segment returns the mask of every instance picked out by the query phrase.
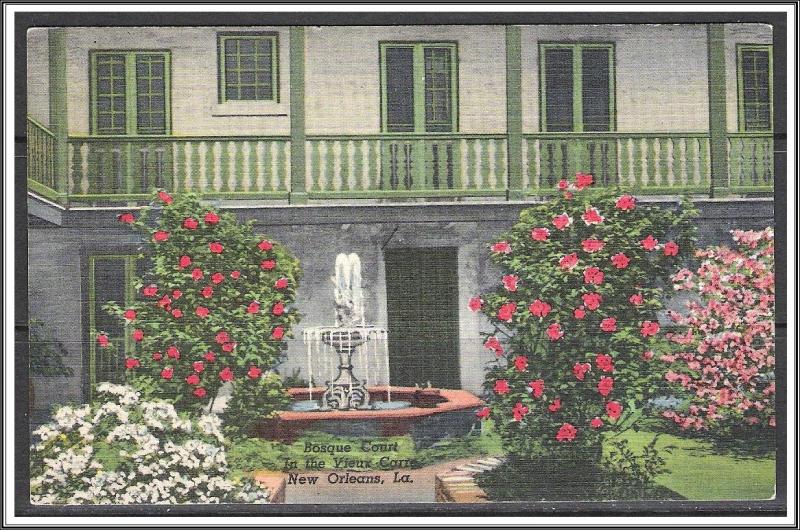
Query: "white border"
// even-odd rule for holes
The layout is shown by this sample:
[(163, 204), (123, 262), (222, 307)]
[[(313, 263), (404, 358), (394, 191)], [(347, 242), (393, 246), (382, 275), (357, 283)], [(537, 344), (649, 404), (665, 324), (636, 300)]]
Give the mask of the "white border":
[[(523, 6), (517, 5), (393, 5), (389, 6), (354, 4), (269, 5), (231, 4), (193, 6), (180, 4), (140, 5), (64, 4), (18, 5), (4, 4), (5, 47), (4, 91), (4, 213), (4, 317), (5, 348), (4, 363), (4, 505), (4, 525), (24, 526), (35, 525), (82, 526), (115, 525), (177, 525), (186, 521), (173, 517), (14, 517), (14, 354), (14, 242), (14, 174), (13, 167), (14, 139), (14, 15), (18, 12), (159, 12), (196, 12), (200, 9), (207, 12), (374, 12), (378, 11), (401, 12), (603, 12), (607, 11), (626, 12), (737, 12), (754, 11), (787, 13), (787, 132), (787, 146), (796, 146), (796, 26), (796, 6), (759, 4), (715, 5), (584, 4)], [(350, 518), (346, 517), (281, 517), (275, 518), (254, 516), (249, 518), (199, 517), (189, 519), (191, 526), (235, 524), (251, 526), (312, 524), (330, 526), (347, 526), (415, 524), (466, 525), (484, 524), (497, 525), (547, 524), (553, 526), (592, 524), (596, 526), (634, 526), (633, 519), (628, 517), (398, 517)], [(796, 357), (790, 353), (787, 360), (787, 490), (788, 513), (786, 517), (764, 518), (710, 517), (636, 517), (635, 522), (653, 525), (794, 525), (796, 520), (795, 426), (796, 387), (791, 379), (796, 373)], [(787, 208), (787, 226), (787, 293), (795, 293), (797, 275), (795, 256), (796, 205), (789, 199)], [(787, 352), (796, 352), (796, 328), (790, 324), (787, 337)], [(790, 149), (787, 158), (787, 175), (796, 175), (796, 151)], [(786, 198), (797, 198), (795, 178), (787, 178)], [(796, 322), (796, 300), (789, 300), (787, 307), (788, 323)]]

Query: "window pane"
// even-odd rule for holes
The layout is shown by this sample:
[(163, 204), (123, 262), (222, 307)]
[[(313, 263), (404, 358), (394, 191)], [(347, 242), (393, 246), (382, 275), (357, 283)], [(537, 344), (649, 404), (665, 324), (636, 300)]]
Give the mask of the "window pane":
[(124, 76), (125, 56), (120, 54), (96, 54), (95, 59), (95, 67), (94, 71), (96, 92), (95, 96), (96, 132), (100, 134), (124, 134), (126, 117), (125, 103), (126, 81)]
[(413, 66), (413, 49), (406, 47), (386, 47), (385, 52), (386, 90), (387, 121), (386, 126), (388, 132), (413, 132), (414, 128)]
[(769, 54), (767, 49), (748, 49), (741, 52), (742, 101), (744, 125), (744, 130), (769, 130), (771, 126), (771, 103), (769, 91)]
[(610, 66), (609, 62), (610, 51), (606, 49), (583, 49), (582, 54), (582, 89), (583, 127), (585, 131), (610, 131), (610, 91), (609, 72)]
[(545, 130), (550, 131), (573, 131), (573, 49), (545, 49), (545, 85), (546, 119)]
[(165, 85), (163, 77), (154, 75), (157, 68), (163, 73), (164, 69), (165, 59), (163, 55), (147, 54), (136, 55), (137, 87), (137, 132), (144, 134), (166, 134), (165, 114), (166, 110), (166, 102)]
[(224, 51), (225, 55), (223, 63), (225, 78), (225, 99), (238, 100), (268, 100), (274, 98), (273, 84), (272, 37), (255, 37), (250, 38), (232, 37), (225, 40)]
[(425, 94), (426, 132), (452, 132), (451, 83), (451, 49), (445, 48), (426, 47), (424, 51), (425, 71)]

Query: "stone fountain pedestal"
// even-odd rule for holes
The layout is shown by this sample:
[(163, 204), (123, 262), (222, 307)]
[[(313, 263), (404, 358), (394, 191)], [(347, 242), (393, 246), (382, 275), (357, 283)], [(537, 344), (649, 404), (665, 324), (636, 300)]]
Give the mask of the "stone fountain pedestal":
[(370, 397), (366, 387), (366, 381), (357, 379), (353, 374), (352, 355), (355, 349), (368, 340), (369, 335), (362, 330), (351, 328), (337, 328), (321, 332), (322, 341), (335, 349), (339, 358), (338, 375), (331, 381), (327, 382), (327, 387), (322, 396), (320, 411), (333, 410), (370, 409)]

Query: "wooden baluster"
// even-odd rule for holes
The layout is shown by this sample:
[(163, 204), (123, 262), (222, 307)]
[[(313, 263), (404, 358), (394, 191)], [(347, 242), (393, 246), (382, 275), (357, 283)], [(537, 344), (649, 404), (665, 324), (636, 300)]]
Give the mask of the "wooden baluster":
[(446, 145), (446, 165), (447, 185), (448, 189), (454, 189), (454, 162), (453, 143), (449, 141)]
[(757, 147), (757, 142), (755, 139), (751, 142), (752, 144), (751, 167), (751, 176), (750, 185), (758, 185), (757, 166), (758, 162)]
[(143, 191), (149, 189), (148, 158), (148, 151), (147, 147), (145, 147), (140, 149), (140, 163), (141, 171), (140, 175), (141, 179), (141, 190)]
[(765, 139), (763, 144), (764, 148), (763, 174), (764, 176), (763, 180), (765, 184), (770, 184), (772, 181), (772, 141), (769, 139)]
[(432, 184), (434, 189), (439, 189), (439, 144), (435, 142), (431, 144), (432, 156)]
[(569, 149), (567, 141), (562, 141), (560, 145), (561, 155), (562, 174), (561, 178), (566, 180), (570, 178), (569, 171)]
[(547, 142), (548, 162), (548, 170), (547, 183), (549, 188), (555, 185), (556, 180), (555, 171), (555, 145), (551, 142)]
[(596, 175), (595, 168), (595, 156), (596, 142), (587, 142), (586, 146), (588, 153), (588, 170), (589, 174)]
[(410, 143), (404, 143), (403, 147), (404, 155), (404, 169), (405, 167), (404, 184), (407, 189), (411, 189), (413, 185), (413, 175), (412, 173), (414, 165), (413, 158), (413, 145)]
[(610, 182), (609, 173), (609, 145), (607, 141), (603, 141), (600, 145), (601, 151), (601, 176), (604, 186), (608, 186)]

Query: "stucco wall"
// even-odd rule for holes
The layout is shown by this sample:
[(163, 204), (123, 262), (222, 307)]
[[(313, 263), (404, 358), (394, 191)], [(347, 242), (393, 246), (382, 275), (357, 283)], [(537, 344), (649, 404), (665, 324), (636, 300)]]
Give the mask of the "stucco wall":
[(764, 24), (728, 24), (724, 25), (725, 43), (727, 95), (726, 99), (727, 119), (727, 128), (729, 132), (735, 132), (739, 130), (738, 117), (737, 70), (737, 52), (736, 48), (738, 44), (772, 44), (772, 26)]
[(49, 83), (48, 30), (44, 28), (30, 28), (27, 33), (27, 114), (43, 125), (49, 128), (49, 94), (48, 89)]

